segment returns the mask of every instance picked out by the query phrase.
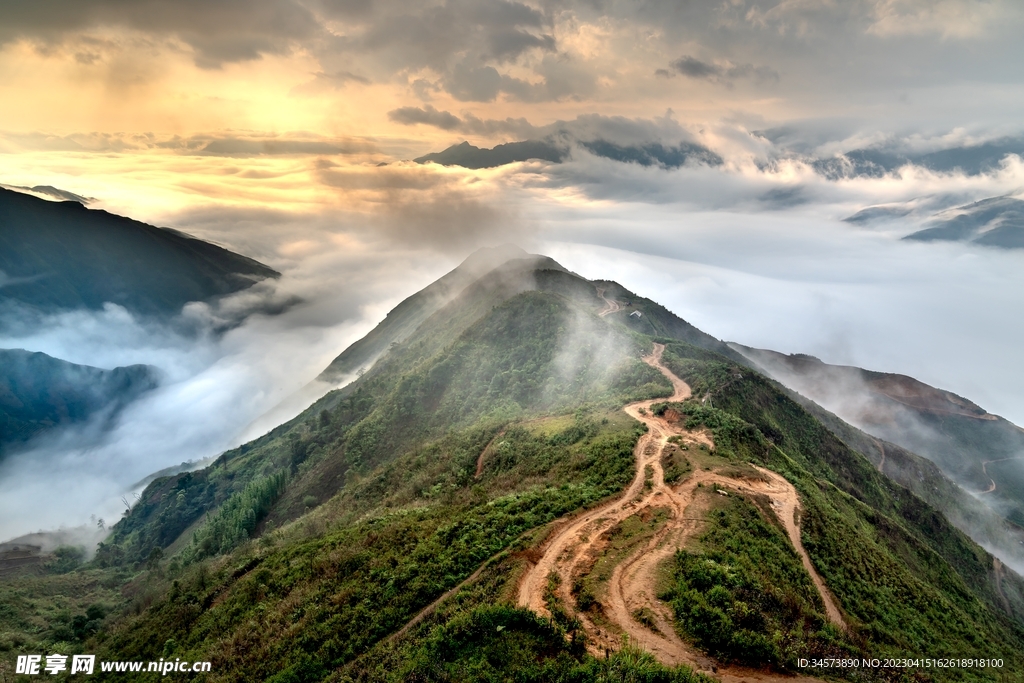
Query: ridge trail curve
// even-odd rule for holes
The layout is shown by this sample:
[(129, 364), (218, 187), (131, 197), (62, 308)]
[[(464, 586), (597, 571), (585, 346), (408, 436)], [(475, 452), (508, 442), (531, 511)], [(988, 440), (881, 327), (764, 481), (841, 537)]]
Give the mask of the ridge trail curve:
[[(550, 575), (559, 577), (553, 593), (579, 619), (588, 638), (588, 648), (595, 656), (621, 647), (623, 635), (667, 665), (685, 664), (716, 673), (716, 677), (727, 683), (742, 681), (787, 681), (794, 683), (819, 680), (737, 667), (716, 667), (711, 661), (682, 640), (675, 631), (670, 608), (656, 598), (659, 567), (699, 529), (701, 519), (685, 516), (700, 484), (711, 483), (743, 493), (768, 495), (773, 509), (821, 597), (829, 620), (848, 631), (844, 618), (802, 545), (798, 520), (800, 500), (792, 484), (776, 473), (754, 465), (763, 480), (737, 479), (712, 471), (696, 471), (675, 488), (665, 483), (660, 454), (671, 436), (681, 436), (684, 442), (714, 446), (706, 432), (685, 432), (649, 411), (654, 402), (680, 402), (692, 396), (690, 387), (661, 363), (664, 345), (655, 343), (653, 353), (642, 360), (658, 370), (673, 384), (672, 397), (635, 402), (624, 407), (625, 413), (647, 425), (649, 431), (639, 439), (635, 449), (636, 465), (634, 479), (618, 499), (584, 512), (554, 528), (540, 549), (541, 557), (524, 571), (518, 586), (517, 603), (544, 616), (550, 616), (546, 598)], [(603, 605), (604, 613), (617, 631), (596, 624), (587, 613), (577, 610), (572, 591), (573, 580), (588, 571), (597, 553), (601, 537), (622, 521), (645, 508), (667, 508), (671, 517), (647, 542), (621, 561), (613, 570)], [(645, 608), (653, 623), (646, 626), (634, 619), (634, 613)], [(645, 494), (645, 481), (650, 478), (650, 487)]]

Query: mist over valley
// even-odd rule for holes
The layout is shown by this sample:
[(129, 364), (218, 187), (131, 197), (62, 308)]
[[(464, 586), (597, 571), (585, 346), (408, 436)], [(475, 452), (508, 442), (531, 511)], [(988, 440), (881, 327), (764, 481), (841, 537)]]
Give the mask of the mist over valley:
[(752, 0), (704, 3), (549, 0), (441, 0), (422, 4), (320, 0), (176, 1), (57, 0), (6, 7), (0, 18), (0, 458), (0, 680), (136, 670), (229, 682), (330, 683), (430, 681), (1004, 683), (1024, 672), (1024, 317), (1024, 91), (1019, 70), (1024, 10), (1013, 2)]

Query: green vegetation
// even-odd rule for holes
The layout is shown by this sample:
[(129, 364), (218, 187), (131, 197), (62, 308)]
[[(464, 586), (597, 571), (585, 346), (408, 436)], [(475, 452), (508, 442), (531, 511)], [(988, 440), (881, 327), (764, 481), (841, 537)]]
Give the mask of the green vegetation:
[(83, 548), (72, 546), (62, 546), (55, 549), (50, 560), (43, 565), (49, 571), (58, 574), (68, 573), (80, 567), (85, 558), (85, 552)]
[(5, 577), (0, 584), (0, 676), (5, 672), (4, 666), (13, 664), (16, 654), (42, 652), (77, 653), (87, 651), (83, 643), (99, 631), (112, 608), (123, 603), (121, 588), (131, 576), (125, 572), (109, 570), (80, 569), (56, 575)]
[[(632, 471), (632, 448), (641, 431), (629, 421), (615, 420), (603, 425), (574, 419), (568, 428), (553, 435), (536, 435), (522, 427), (505, 430), (501, 437), (511, 458), (492, 461), (479, 483), (466, 476), (458, 454), (466, 443), (483, 441), (488, 435), (473, 428), (412, 452), (373, 476), (351, 485), (338, 498), (303, 520), (267, 535), (269, 545), (247, 542), (223, 560), (195, 565), (174, 576), (147, 578), (167, 591), (136, 617), (123, 620), (104, 645), (109, 652), (141, 657), (173, 639), (178, 657), (211, 658), (230, 680), (264, 680), (281, 671), (328, 671), (350, 662), (408, 621), (415, 613), (490, 559), (525, 545), (522, 534), (616, 492), (628, 482)], [(433, 473), (429, 479), (407, 477), (410, 469)], [(581, 429), (580, 423), (601, 425)], [(385, 507), (403, 501), (403, 507)]]
[[(716, 425), (727, 430), (733, 452), (784, 474), (798, 488), (803, 504), (803, 543), (819, 572), (850, 619), (863, 651), (891, 655), (951, 656), (970, 651), (980, 657), (1004, 657), (1011, 669), (1024, 666), (1019, 654), (1024, 643), (1024, 629), (1005, 611), (990, 570), (991, 558), (921, 500), (882, 475), (764, 377), (722, 361), (706, 360), (702, 351), (675, 344), (665, 353), (665, 363), (690, 384), (701, 403), (701, 425), (710, 422), (717, 441)], [(957, 670), (930, 673), (940, 680), (995, 680), (989, 672)], [(709, 407), (732, 416), (735, 422), (706, 420), (703, 410)], [(727, 450), (716, 443), (716, 451)]]
[(662, 597), (672, 604), (682, 632), (719, 659), (757, 665), (768, 663), (795, 670), (797, 657), (839, 657), (852, 655), (837, 631), (825, 621), (820, 598), (783, 530), (768, 522), (774, 517), (767, 505), (760, 509), (736, 496), (725, 498), (715, 496), (715, 508), (708, 516), (708, 524), (698, 541), (700, 549), (679, 551), (673, 561), (673, 587)]
[(664, 475), (664, 481), (669, 484), (673, 484), (679, 481), (692, 470), (692, 464), (686, 456), (692, 446), (680, 441), (678, 437), (672, 437), (664, 449), (661, 458), (661, 463)]
[[(653, 341), (626, 324), (596, 317), (592, 285), (559, 270), (536, 273), (538, 292), (506, 272), (478, 281), (426, 319), (353, 384), (324, 398), (292, 421), (218, 458), (209, 468), (153, 481), (92, 562), (76, 569), (71, 555), (54, 560), (66, 574), (22, 579), (0, 589), (0, 647), (83, 648), (115, 660), (163, 657), (213, 661), (212, 681), (335, 681), (703, 681), (687, 669), (671, 670), (629, 647), (603, 660), (588, 656), (579, 622), (566, 606), (553, 604), (551, 621), (514, 607), (516, 578), (553, 521), (619, 495), (634, 474), (633, 449), (645, 428), (620, 410), (625, 402), (669, 396), (672, 390), (661, 374), (638, 359)], [(824, 654), (1003, 657), (1008, 672), (1024, 668), (1024, 632), (1005, 611), (989, 570), (991, 558), (921, 500), (888, 480), (768, 380), (709, 350), (663, 338), (666, 364), (693, 387), (694, 400), (654, 406), (656, 413), (713, 433), (715, 453), (676, 442), (662, 455), (666, 476), (678, 481), (694, 468), (716, 465), (752, 472), (748, 460), (784, 474), (801, 493), (803, 544), (850, 622), (849, 637), (824, 624), (819, 597), (769, 507), (762, 500), (710, 495), (712, 510), (696, 544), (675, 557), (667, 593), (683, 634), (719, 658), (787, 669), (797, 656)], [(665, 512), (625, 519), (609, 536), (609, 559), (628, 552), (660, 528)], [(591, 574), (569, 587), (597, 621), (603, 579), (614, 564), (598, 558)], [(651, 302), (636, 300), (658, 327), (718, 350), (693, 329), (662, 316)], [(927, 671), (934, 680), (997, 680), (983, 670)]]
[[(247, 540), (283, 491), (287, 482), (287, 475), (282, 472), (267, 478), (262, 478), (252, 481), (240, 492), (227, 499), (217, 512), (193, 534), (191, 544), (182, 554), (182, 561), (187, 564), (218, 553), (225, 553)], [(151, 554), (160, 553), (160, 548), (154, 548)]]
[(602, 660), (583, 656), (580, 641), (567, 640), (565, 631), (554, 622), (540, 618), (531, 611), (502, 605), (476, 607), (464, 612), (437, 628), (410, 652), (403, 652), (402, 665), (394, 671), (361, 671), (358, 678), (349, 672), (332, 680), (340, 681), (363, 680), (400, 681), (518, 681), (544, 683), (551, 681), (571, 681), (575, 683), (709, 683), (710, 679), (682, 667), (673, 670), (660, 665), (650, 654), (628, 647)]

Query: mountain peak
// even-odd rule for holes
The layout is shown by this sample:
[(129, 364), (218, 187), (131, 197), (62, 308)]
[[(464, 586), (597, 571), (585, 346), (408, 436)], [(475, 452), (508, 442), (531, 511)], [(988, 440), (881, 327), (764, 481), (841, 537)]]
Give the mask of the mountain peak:
[(520, 247), (511, 243), (506, 243), (491, 247), (482, 247), (473, 252), (462, 262), (458, 268), (464, 268), (476, 270), (482, 273), (501, 265), (510, 260), (525, 258), (531, 255)]

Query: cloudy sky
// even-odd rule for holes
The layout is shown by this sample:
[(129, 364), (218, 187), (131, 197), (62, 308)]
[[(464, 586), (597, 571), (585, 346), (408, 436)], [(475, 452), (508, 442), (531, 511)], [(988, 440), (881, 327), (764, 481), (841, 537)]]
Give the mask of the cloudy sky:
[[(111, 311), (88, 320), (64, 316), (31, 333), (2, 331), (2, 346), (23, 346), (106, 367), (131, 362), (157, 363), (174, 379), (147, 414), (180, 409), (221, 418), (185, 436), (121, 434), (165, 445), (124, 477), (215, 453), (251, 433), (251, 422), (304, 384), (393, 305), (451, 268), (478, 246), (510, 241), (553, 256), (584, 276), (616, 279), (721, 338), (914, 376), (965, 396), (1023, 424), (1024, 251), (955, 241), (903, 241), (964, 205), (991, 197), (1024, 197), (1024, 47), (1024, 6), (1017, 2), (941, 0), (537, 0), (451, 0), (417, 3), (377, 0), (41, 0), (5, 5), (0, 23), (0, 184), (54, 186), (91, 199), (92, 206), (196, 234), (261, 260), (286, 274), (279, 287), (307, 302), (277, 320), (256, 319), (198, 353), (182, 352), (178, 342)], [(561, 162), (529, 161), (482, 170), (417, 164), (410, 159), (466, 141), (480, 147), (536, 139), (560, 149)], [(861, 209), (882, 206), (883, 220), (843, 222)], [(112, 445), (111, 460), (130, 456)]]

